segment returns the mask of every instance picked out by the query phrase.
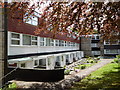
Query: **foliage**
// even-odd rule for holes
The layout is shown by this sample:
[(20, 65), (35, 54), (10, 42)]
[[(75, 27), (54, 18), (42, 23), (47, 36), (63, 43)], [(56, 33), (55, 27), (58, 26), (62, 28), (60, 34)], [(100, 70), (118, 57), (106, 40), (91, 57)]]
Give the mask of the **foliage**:
[(120, 55), (116, 55), (116, 58), (120, 59)]
[(13, 83), (9, 84), (7, 87), (7, 84), (4, 88), (0, 89), (1, 90), (16, 90), (17, 86), (16, 83)]
[(65, 70), (64, 73), (65, 75), (69, 75), (70, 74), (70, 70)]
[(113, 88), (113, 89), (117, 88), (115, 89), (120, 89), (120, 83), (119, 79), (120, 81), (120, 75), (119, 77), (120, 73), (120, 65), (117, 64), (119, 63), (112, 63), (108, 64), (103, 67), (92, 73), (87, 77), (79, 82), (75, 83), (71, 89), (72, 90), (79, 90), (80, 88), (82, 89), (86, 89), (84, 90), (88, 89), (90, 90), (94, 89), (98, 90), (99, 89), (109, 89)]
[(86, 65), (81, 65), (81, 69), (85, 69), (86, 67)]
[[(31, 19), (31, 16), (35, 16), (34, 12), (38, 9), (37, 11), (38, 11), (40, 17), (39, 22), (40, 20), (40, 25), (38, 25), (38, 30), (37, 28), (36, 33), (38, 33), (44, 30), (46, 30), (51, 29), (48, 31), (50, 31), (54, 33), (54, 37), (56, 37), (56, 34), (59, 33), (62, 35), (66, 35), (67, 37), (71, 37), (71, 35), (76, 37), (76, 39), (82, 35), (86, 35), (96, 33), (96, 32), (100, 34), (101, 34), (101, 39), (105, 39), (107, 40), (109, 39), (114, 40), (120, 38), (119, 31), (120, 33), (120, 1), (118, 2), (78, 2), (70, 1), (72, 2), (67, 2), (67, 0), (63, 2), (43, 2), (42, 0), (39, 2), (33, 2), (32, 5), (29, 1), (31, 0), (28, 0), (28, 2), (16, 2), (8, 3), (7, 9), (8, 7), (9, 9), (9, 16), (16, 19), (21, 18), (18, 16), (24, 16), (25, 19)], [(16, 13), (20, 15), (16, 15), (15, 11), (19, 11), (18, 10), (20, 11)], [(3, 4), (2, 5), (3, 7)], [(45, 7), (42, 7), (43, 6)]]
[(118, 58), (115, 58), (114, 61), (116, 63), (120, 62), (119, 61)]
[(88, 62), (93, 63), (94, 63), (94, 60), (91, 60)]
[(120, 55), (116, 55), (116, 59), (115, 57), (113, 61), (110, 62), (113, 63), (119, 63), (120, 61)]

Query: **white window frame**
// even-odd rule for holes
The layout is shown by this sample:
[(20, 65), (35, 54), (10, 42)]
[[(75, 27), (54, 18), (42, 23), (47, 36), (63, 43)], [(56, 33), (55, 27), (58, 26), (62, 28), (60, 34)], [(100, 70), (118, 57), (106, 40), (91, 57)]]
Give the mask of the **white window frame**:
[(59, 46), (59, 40), (55, 40), (55, 46)]
[(54, 46), (54, 39), (51, 39), (50, 37), (50, 46)]
[[(38, 36), (37, 38), (37, 36), (31, 36), (31, 43), (32, 46), (37, 46), (38, 44)], [(35, 40), (33, 40), (33, 37), (36, 37), (37, 39)], [(36, 45), (34, 45), (32, 44), (33, 42), (37, 43)]]
[[(12, 46), (20, 46), (21, 44), (21, 35), (18, 33), (11, 32), (10, 35), (11, 40), (10, 41), (10, 45)], [(20, 41), (19, 42), (19, 44), (18, 45), (16, 44), (12, 44), (12, 40)], [(19, 38), (14, 38), (13, 39), (12, 34), (16, 34), (19, 35)]]
[[(45, 38), (44, 37), (40, 37), (40, 46), (46, 46), (45, 45)], [(42, 40), (41, 41), (41, 39), (42, 39)], [(43, 44), (44, 45), (42, 45), (42, 44)]]

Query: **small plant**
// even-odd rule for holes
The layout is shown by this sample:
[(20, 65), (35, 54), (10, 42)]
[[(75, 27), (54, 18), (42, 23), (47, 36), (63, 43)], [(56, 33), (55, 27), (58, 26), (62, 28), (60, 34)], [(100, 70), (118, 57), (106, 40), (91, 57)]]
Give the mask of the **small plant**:
[(16, 83), (12, 83), (8, 85), (7, 84), (4, 88), (0, 88), (0, 90), (16, 90), (17, 86)]
[(65, 70), (64, 73), (65, 75), (69, 75), (70, 74), (70, 70)]
[(81, 69), (85, 69), (87, 67), (85, 65), (81, 65)]

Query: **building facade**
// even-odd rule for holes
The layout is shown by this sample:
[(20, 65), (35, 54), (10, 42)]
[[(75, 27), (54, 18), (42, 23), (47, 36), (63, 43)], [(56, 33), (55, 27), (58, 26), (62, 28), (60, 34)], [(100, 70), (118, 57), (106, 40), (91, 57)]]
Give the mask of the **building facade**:
[[(38, 17), (35, 17), (30, 20), (26, 22), (24, 22), (24, 19), (19, 18), (13, 19), (9, 17), (8, 22), (8, 58), (9, 66), (13, 66), (31, 68), (38, 67), (46, 69), (53, 69), (58, 66), (60, 67), (64, 67), (67, 64), (69, 64), (77, 60), (81, 60), (79, 59), (85, 56), (84, 55), (82, 51), (80, 51), (79, 45), (80, 41), (79, 39), (75, 40), (75, 39), (73, 36), (69, 37), (64, 34), (58, 33), (57, 32), (56, 37), (53, 37), (54, 34), (49, 30), (45, 30), (38, 33), (40, 34), (36, 34), (35, 31), (37, 27), (37, 26), (40, 22)], [(17, 19), (21, 19), (23, 21), (19, 23)]]
[(116, 40), (110, 43), (110, 40), (106, 41), (104, 40), (103, 42), (99, 41), (102, 39), (100, 39), (100, 35), (98, 34), (93, 34), (95, 35), (82, 36), (81, 39), (81, 50), (84, 51), (86, 57), (87, 56), (104, 56), (105, 57), (110, 56), (108, 57), (112, 56), (110, 57), (115, 57), (115, 56), (120, 54), (120, 41), (118, 40)]

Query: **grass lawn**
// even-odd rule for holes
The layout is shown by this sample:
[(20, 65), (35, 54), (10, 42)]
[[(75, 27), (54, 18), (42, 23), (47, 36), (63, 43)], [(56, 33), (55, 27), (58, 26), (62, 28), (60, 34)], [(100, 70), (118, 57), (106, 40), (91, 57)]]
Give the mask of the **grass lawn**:
[(100, 90), (106, 89), (109, 90), (113, 89), (111, 90), (115, 89), (114, 90), (118, 89), (117, 90), (119, 89), (120, 90), (120, 64), (116, 63), (112, 63), (108, 64), (94, 72), (90, 74), (90, 75), (79, 82), (76, 82), (71, 89), (72, 90), (87, 90), (85, 89), (90, 90), (97, 90), (95, 89)]

